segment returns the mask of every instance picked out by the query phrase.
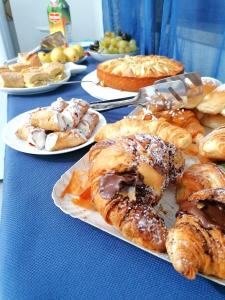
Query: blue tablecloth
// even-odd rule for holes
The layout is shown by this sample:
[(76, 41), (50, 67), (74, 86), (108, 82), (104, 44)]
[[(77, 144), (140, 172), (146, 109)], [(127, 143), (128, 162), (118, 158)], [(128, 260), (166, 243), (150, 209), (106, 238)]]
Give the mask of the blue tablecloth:
[[(67, 154), (52, 156), (36, 156), (20, 153), (6, 146), (4, 186), (1, 232), (0, 261), (0, 278), (1, 292), (0, 299), (11, 299), (15, 300), (26, 299), (155, 299), (225, 299), (225, 289), (217, 284), (199, 277), (194, 281), (189, 281), (174, 271), (171, 265), (129, 244), (90, 226), (65, 214), (55, 206), (51, 198), (51, 193), (53, 186), (59, 177), (89, 150), (88, 146), (84, 149)], [(77, 84), (70, 86), (64, 86), (51, 93), (40, 95), (22, 97), (10, 96), (8, 100), (8, 120), (25, 111), (41, 106), (48, 105), (59, 96), (68, 99), (72, 97), (80, 97), (89, 101), (95, 100)], [(129, 109), (121, 109), (105, 113), (107, 121), (115, 121), (128, 113)], [(87, 73), (94, 69), (95, 64), (89, 59)], [(86, 74), (82, 73), (77, 79), (81, 78)]]

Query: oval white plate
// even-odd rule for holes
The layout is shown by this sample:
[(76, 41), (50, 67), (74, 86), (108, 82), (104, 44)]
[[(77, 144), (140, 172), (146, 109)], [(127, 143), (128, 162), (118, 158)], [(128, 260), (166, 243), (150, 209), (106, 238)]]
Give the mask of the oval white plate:
[[(81, 85), (84, 90), (92, 96), (96, 98), (104, 101), (105, 100), (117, 99), (126, 97), (135, 96), (138, 94), (135, 92), (122, 91), (108, 87), (102, 87), (102, 86), (98, 84), (99, 80), (97, 76), (97, 71), (95, 70), (85, 76), (82, 80)], [(90, 82), (84, 82), (86, 81), (92, 81)]]
[(86, 143), (80, 145), (72, 148), (69, 148), (56, 151), (52, 151), (40, 150), (28, 144), (27, 142), (20, 139), (15, 135), (16, 130), (29, 118), (29, 113), (30, 113), (35, 110), (28, 111), (19, 115), (8, 122), (3, 129), (2, 135), (3, 139), (3, 142), (12, 148), (18, 151), (31, 154), (42, 155), (52, 155), (65, 153), (74, 151), (82, 148), (87, 146), (94, 142), (94, 137), (96, 133), (102, 126), (106, 124), (106, 121), (103, 115), (96, 111), (90, 108), (88, 111), (97, 113), (99, 116), (99, 121), (91, 136)]
[(90, 50), (88, 51), (90, 55), (90, 56), (94, 58), (96, 60), (101, 62), (112, 59), (121, 58), (127, 56), (134, 56), (138, 54), (138, 51), (128, 53), (116, 54), (107, 54), (99, 53), (95, 51)]
[(35, 87), (29, 88), (0, 88), (1, 93), (2, 92), (5, 92), (12, 95), (28, 95), (44, 93), (57, 89), (58, 87), (62, 85), (63, 82), (67, 82), (70, 79), (71, 75), (70, 71), (66, 70), (65, 69), (66, 76), (63, 80), (56, 82), (52, 84), (50, 83), (46, 85), (42, 86)]
[(72, 75), (78, 74), (86, 70), (87, 68), (88, 67), (84, 65), (80, 65), (72, 62), (69, 62), (65, 63), (65, 68), (68, 72), (69, 70), (71, 74)]
[(87, 60), (88, 56), (89, 55), (84, 55), (83, 57), (73, 63), (80, 64)]

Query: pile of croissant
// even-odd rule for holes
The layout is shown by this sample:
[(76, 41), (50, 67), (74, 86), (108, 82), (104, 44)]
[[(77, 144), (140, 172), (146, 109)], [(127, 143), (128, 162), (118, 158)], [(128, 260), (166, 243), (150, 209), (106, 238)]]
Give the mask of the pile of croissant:
[[(219, 84), (209, 79), (202, 83), (204, 92), (202, 98), (198, 96), (196, 102), (192, 100), (186, 104), (184, 108), (171, 110), (166, 109), (164, 110), (160, 107), (149, 105), (147, 107), (136, 109), (132, 116), (111, 124), (104, 126), (96, 135), (95, 140), (100, 141), (107, 138), (112, 139), (133, 134), (146, 133), (158, 136), (164, 140), (172, 143), (189, 155), (191, 154), (199, 157), (203, 162), (208, 160), (221, 161), (225, 161), (225, 84), (217, 86)], [(211, 132), (206, 135), (205, 127), (208, 127)]]
[[(151, 107), (141, 109), (132, 118), (126, 118), (113, 124), (106, 125), (99, 130), (95, 138), (98, 143), (92, 147), (89, 153), (89, 179), (91, 190), (91, 198), (95, 208), (102, 215), (106, 222), (110, 223), (128, 239), (137, 244), (148, 249), (161, 252), (167, 252), (175, 269), (189, 279), (195, 279), (197, 272), (225, 279), (225, 172), (214, 163), (214, 161), (225, 161), (225, 125), (217, 128), (218, 122), (224, 122), (225, 92), (224, 85), (215, 89), (223, 94), (223, 101), (215, 101), (213, 90), (210, 94), (212, 98), (205, 96), (202, 102), (192, 106), (199, 112), (185, 109), (165, 111), (155, 109)], [(176, 216), (176, 221), (170, 229), (166, 227), (164, 221), (157, 212), (156, 206), (160, 201), (165, 190), (170, 184), (176, 185), (176, 200), (179, 206)], [(196, 157), (195, 164), (187, 165), (187, 154)], [(204, 125), (215, 127), (213, 131), (206, 135)], [(210, 90), (205, 88), (205, 93)]]
[[(213, 275), (225, 280), (225, 173), (214, 163), (204, 163), (193, 164), (185, 170), (185, 160), (182, 151), (172, 144), (165, 141), (158, 137), (144, 134), (139, 134), (112, 140), (103, 140), (92, 147), (89, 152), (89, 183), (91, 191), (91, 198), (95, 208), (109, 224), (111, 224), (128, 239), (137, 244), (148, 249), (160, 252), (167, 252), (175, 269), (189, 279), (194, 279), (198, 272), (208, 275)], [(163, 218), (160, 217), (156, 208), (164, 192), (170, 184), (177, 184), (176, 200), (179, 206), (176, 216), (176, 220), (172, 227), (168, 229), (165, 224)]]
[(48, 151), (56, 151), (77, 146), (84, 143), (89, 139), (99, 120), (98, 114), (89, 110), (89, 104), (83, 100), (72, 98), (69, 102), (65, 101), (61, 98), (56, 99), (49, 107), (45, 107), (39, 108), (29, 114), (29, 120), (20, 126), (16, 132), (16, 136), (21, 139), (40, 150), (44, 149)]

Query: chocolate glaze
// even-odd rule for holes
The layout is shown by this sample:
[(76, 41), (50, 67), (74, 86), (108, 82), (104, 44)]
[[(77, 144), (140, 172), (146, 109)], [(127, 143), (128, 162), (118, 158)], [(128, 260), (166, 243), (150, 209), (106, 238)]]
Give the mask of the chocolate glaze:
[[(199, 220), (204, 228), (209, 229), (215, 226), (215, 225), (221, 228), (221, 230), (225, 231), (225, 204), (214, 201), (212, 201), (208, 200), (210, 201), (206, 201), (202, 202), (200, 200), (197, 204), (190, 201), (185, 201), (181, 206), (181, 213), (187, 213), (191, 215), (196, 216)], [(199, 208), (200, 205), (203, 205), (202, 208)]]
[(114, 173), (108, 173), (101, 177), (100, 182), (100, 192), (101, 196), (105, 199), (113, 199), (115, 195), (119, 192), (123, 185), (131, 185), (138, 180), (138, 176), (134, 174), (130, 174), (118, 175)]

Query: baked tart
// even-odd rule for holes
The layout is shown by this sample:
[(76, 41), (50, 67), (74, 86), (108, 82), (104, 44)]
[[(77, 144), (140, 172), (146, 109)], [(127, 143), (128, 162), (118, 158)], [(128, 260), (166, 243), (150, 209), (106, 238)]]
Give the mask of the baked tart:
[(181, 73), (185, 70), (183, 64), (177, 61), (168, 58), (163, 56), (150, 55), (148, 56), (128, 56), (121, 58), (106, 61), (98, 65), (97, 70), (97, 75), (100, 81), (101, 85), (121, 90), (136, 92), (141, 88), (147, 86), (154, 84), (155, 81), (163, 78), (176, 75)]

